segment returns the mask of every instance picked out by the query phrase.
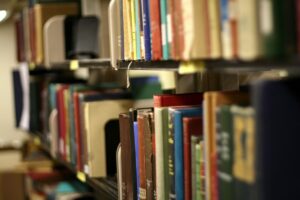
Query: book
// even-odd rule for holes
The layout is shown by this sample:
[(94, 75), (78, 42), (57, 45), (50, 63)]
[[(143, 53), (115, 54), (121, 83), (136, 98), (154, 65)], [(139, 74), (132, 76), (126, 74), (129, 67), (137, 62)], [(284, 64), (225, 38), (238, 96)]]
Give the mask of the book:
[(43, 64), (44, 60), (44, 42), (43, 44), (44, 39), (43, 32), (43, 28), (47, 20), (56, 15), (74, 15), (78, 14), (78, 7), (77, 3), (50, 3), (48, 4), (35, 4), (33, 8), (34, 10), (35, 19), (35, 23), (36, 41), (35, 40), (36, 48), (36, 56), (35, 63), (38, 64)]
[(16, 46), (17, 52), (16, 50), (17, 56), (17, 61), (21, 62), (25, 61), (24, 48), (24, 35), (23, 30), (24, 32), (23, 23), (23, 19), (22, 21), (23, 16), (22, 13), (20, 13), (16, 15), (15, 20), (15, 32), (16, 42)]
[(208, 3), (208, 25), (210, 32), (209, 30), (210, 37), (209, 35), (210, 40), (210, 44), (209, 48), (208, 57), (213, 59), (220, 58), (221, 56), (221, 47), (220, 22), (220, 15), (219, 0), (210, 0), (206, 3)]
[(152, 59), (155, 60), (160, 60), (162, 57), (162, 35), (161, 30), (160, 11), (160, 1), (158, 0), (152, 0), (148, 3), (150, 3), (150, 19), (151, 39), (151, 49)]
[(141, 33), (140, 24), (141, 26), (140, 19), (140, 14), (142, 11), (140, 9), (140, 2), (141, 4), (140, 0), (134, 0), (134, 7), (135, 13), (134, 11), (135, 17), (134, 15), (135, 19), (135, 23), (136, 37), (136, 58), (137, 60), (141, 60)]
[[(255, 0), (253, 1), (249, 1), (237, 0), (236, 5), (238, 6), (237, 8), (239, 12), (238, 13), (237, 23), (238, 43), (238, 57), (243, 60), (253, 60), (259, 58), (261, 55), (261, 49), (262, 51), (261, 43), (262, 45), (261, 39), (261, 35), (259, 32), (259, 12), (260, 12), (258, 8), (259, 1)], [(266, 11), (264, 11), (262, 9), (261, 13)], [(248, 45), (245, 44), (246, 41)]]
[[(112, 130), (116, 129), (117, 131), (120, 127), (110, 127), (111, 130), (109, 130), (106, 123), (114, 119), (118, 118), (119, 113), (125, 112), (132, 106), (132, 101), (125, 98), (120, 95), (118, 98), (116, 93), (115, 99), (105, 100), (94, 100), (86, 98), (83, 105), (84, 106), (85, 124), (86, 134), (87, 140), (88, 160), (87, 164), (88, 168), (87, 174), (91, 177), (104, 177), (115, 173), (115, 168), (109, 160), (107, 151), (114, 146), (112, 143), (107, 143), (113, 141), (119, 143), (116, 141), (116, 136)], [(97, 117), (99, 112), (106, 113), (100, 118)], [(109, 135), (113, 139), (107, 140)]]
[(133, 187), (133, 183), (132, 168), (133, 168), (131, 160), (135, 159), (131, 155), (131, 151), (132, 145), (130, 141), (130, 121), (129, 114), (125, 113), (123, 113), (119, 115), (120, 131), (120, 139), (123, 151), (122, 155), (122, 194), (124, 199), (135, 199), (133, 191), (137, 191)]
[(138, 128), (138, 122), (136, 121), (134, 121), (133, 124), (134, 141), (135, 147), (134, 145), (135, 153), (135, 169), (136, 177), (135, 175), (136, 179), (136, 189), (135, 187), (137, 196), (136, 198), (139, 199), (140, 197), (140, 182), (139, 165), (139, 153), (140, 155), (139, 149)]
[(234, 138), (234, 160), (232, 168), (235, 181), (235, 199), (257, 199), (255, 191), (255, 182), (256, 178), (255, 161), (256, 152), (255, 145), (255, 131), (254, 110), (251, 108), (246, 108), (235, 106), (234, 105), (231, 109), (232, 114)]
[[(299, 179), (299, 174), (297, 170), (292, 170), (299, 167), (299, 162), (293, 162), (293, 166), (287, 165), (286, 164), (287, 155), (293, 157), (297, 156), (297, 151), (294, 150), (297, 147), (299, 138), (298, 132), (300, 125), (298, 122), (299, 104), (299, 78), (289, 78), (282, 80), (262, 80), (252, 85), (253, 92), (251, 98), (255, 112), (255, 138), (253, 146), (254, 150), (255, 176), (255, 186), (256, 199), (260, 200), (268, 198), (278, 200), (289, 194), (289, 197), (295, 199), (299, 198), (299, 193), (297, 189), (297, 183)], [(290, 183), (288, 184), (280, 184), (282, 185), (272, 184), (275, 180), (284, 183)], [(274, 95), (275, 92), (281, 95)]]
[(216, 124), (217, 134), (217, 158), (218, 180), (218, 200), (227, 199), (235, 199), (235, 190), (234, 185), (235, 183), (233, 175), (233, 161), (234, 147), (233, 142), (234, 144), (233, 120), (232, 122), (231, 106), (225, 105), (218, 108), (217, 113), (217, 120)]
[(36, 35), (35, 28), (35, 17), (34, 10), (33, 8), (29, 8), (28, 14), (29, 20), (28, 19), (29, 31), (29, 40), (30, 56), (30, 61), (34, 61), (36, 56), (36, 48), (35, 39)]
[(246, 104), (249, 100), (249, 96), (245, 93), (235, 92), (208, 92), (204, 94), (204, 102), (203, 106), (204, 110), (204, 128), (205, 154), (206, 160), (205, 167), (206, 177), (206, 194), (208, 199), (217, 199), (217, 183), (218, 185), (217, 179), (216, 154), (217, 150), (216, 145), (216, 116), (215, 114), (218, 106), (225, 105), (236, 103), (242, 103)]
[[(110, 58), (111, 66), (115, 69), (117, 69), (117, 60), (121, 60), (121, 52), (120, 47), (121, 49), (120, 32), (121, 27), (120, 20), (120, 15), (119, 17), (120, 11), (119, 5), (120, 7), (120, 0), (114, 0), (116, 1), (111, 1), (109, 7), (109, 30), (110, 50), (111, 60)], [(117, 13), (117, 17), (116, 15)]]
[(167, 4), (167, 0), (161, 0), (160, 3), (160, 12), (161, 32), (162, 50), (162, 57), (164, 60), (168, 60), (169, 58), (169, 46), (168, 41), (169, 43), (168, 34), (168, 24), (167, 15), (168, 11)]
[(294, 24), (296, 19), (295, 14), (295, 8), (296, 6), (295, 1), (289, 1), (285, 3), (281, 1), (275, 0), (264, 0), (259, 2), (259, 7), (265, 12), (260, 12), (260, 16), (259, 20), (261, 20), (260, 28), (260, 32), (262, 35), (262, 42), (263, 56), (268, 58), (272, 58), (283, 57), (295, 53), (296, 43), (295, 37), (296, 32)]
[(125, 199), (125, 197), (123, 197), (123, 192), (122, 187), (123, 183), (122, 176), (123, 178), (122, 173), (122, 147), (121, 143), (120, 143), (117, 149), (116, 156), (117, 169), (118, 191), (118, 197), (121, 199)]
[(176, 41), (174, 41), (176, 34), (174, 33), (175, 31), (175, 29), (173, 29), (173, 23), (176, 23), (174, 22), (173, 21), (173, 15), (175, 14), (174, 11), (174, 6), (175, 2), (172, 0), (166, 0), (167, 4), (166, 3), (167, 11), (167, 26), (168, 42), (167, 40), (168, 46), (168, 54), (170, 58), (170, 59), (174, 59), (176, 50)]
[[(54, 63), (61, 63), (65, 61), (66, 60), (65, 53), (65, 47), (64, 22), (65, 18), (64, 14), (59, 16), (55, 16), (49, 19), (45, 24), (43, 29), (44, 39), (45, 62), (45, 67), (49, 67)], [(33, 55), (33, 50), (32, 53)]]
[(133, 59), (132, 54), (133, 49), (132, 42), (131, 32), (132, 27), (131, 22), (131, 16), (130, 18), (131, 13), (130, 0), (127, 0), (123, 1), (123, 19), (124, 37), (124, 59), (127, 60), (131, 60)]
[(203, 156), (203, 152), (200, 145), (200, 137), (195, 136), (191, 136), (191, 161), (192, 176), (191, 180), (192, 186), (192, 199), (204, 199), (201, 195), (201, 163), (200, 159), (201, 160)]
[(176, 168), (174, 161), (175, 161), (174, 144), (174, 112), (171, 112), (170, 108), (169, 107), (168, 116), (168, 163), (169, 181), (169, 199), (176, 199), (175, 186), (176, 182), (175, 181), (175, 166)]
[(133, 60), (137, 60), (137, 46), (136, 31), (137, 33), (136, 26), (136, 18), (135, 20), (136, 15), (135, 4), (135, 0), (129, 0), (130, 12), (131, 28), (131, 32), (130, 36), (132, 37), (132, 47), (131, 52)]
[(120, 47), (120, 53), (119, 51), (120, 60), (124, 60), (124, 50), (125, 52), (124, 47), (124, 28), (123, 11), (124, 7), (123, 6), (124, 3), (123, 0), (118, 0), (119, 2), (119, 20), (118, 20), (120, 24), (120, 36), (119, 40), (120, 39), (119, 43)]
[[(197, 137), (199, 141), (202, 134), (202, 118), (200, 117), (184, 117), (183, 120), (183, 147), (184, 169), (184, 199), (192, 199), (193, 195), (191, 194), (196, 191), (196, 188), (192, 189), (192, 188), (197, 186), (196, 184), (196, 180), (192, 181), (193, 178), (197, 178), (195, 168), (193, 171), (194, 162), (195, 164), (196, 160), (193, 154), (195, 154), (195, 146), (198, 140), (192, 141), (192, 137)], [(200, 175), (199, 178), (200, 180)]]
[[(170, 108), (170, 112), (174, 112), (174, 125), (173, 123), (174, 129), (174, 152), (175, 174), (175, 183), (176, 199), (184, 199), (185, 193), (185, 189), (184, 185), (186, 184), (184, 181), (184, 164), (183, 143), (183, 118), (186, 117), (200, 117), (202, 114), (202, 108), (198, 107), (187, 107), (185, 108)], [(190, 169), (187, 170), (191, 171)]]
[(13, 86), (14, 98), (15, 123), (15, 127), (19, 127), (20, 125), (21, 118), (23, 109), (23, 92), (21, 80), (20, 71), (18, 70), (13, 70), (12, 73)]
[(234, 27), (230, 26), (230, 9), (234, 9), (229, 6), (229, 2), (233, 2), (233, 4), (235, 0), (231, 1), (232, 0), (220, 0), (220, 4), (221, 32), (222, 53), (222, 57), (226, 59), (231, 59), (235, 57), (237, 53), (237, 52), (234, 51), (234, 47), (233, 44), (234, 38), (232, 32), (236, 31), (233, 29), (238, 27)]
[(175, 45), (174, 59), (181, 59), (183, 58), (182, 51), (183, 53), (184, 43), (184, 30), (183, 26), (184, 26), (183, 22), (182, 11), (182, 5), (180, 2), (178, 3), (173, 2), (174, 10), (173, 8), (174, 15), (173, 13), (172, 18), (173, 34), (172, 34)]
[(146, 61), (150, 61), (152, 59), (151, 38), (151, 29), (150, 12), (150, 0), (142, 0), (141, 3), (142, 1), (143, 17), (143, 28), (144, 34), (145, 58)]

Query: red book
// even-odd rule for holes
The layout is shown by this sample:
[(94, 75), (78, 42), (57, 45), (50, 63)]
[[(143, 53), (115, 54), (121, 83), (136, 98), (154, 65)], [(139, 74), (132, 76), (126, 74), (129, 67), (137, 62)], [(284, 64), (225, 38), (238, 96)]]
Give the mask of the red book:
[(144, 117), (142, 113), (140, 115), (139, 113), (137, 117), (138, 129), (138, 140), (139, 148), (138, 146), (139, 158), (139, 176), (140, 180), (139, 193), (139, 199), (144, 200), (146, 200), (146, 175), (145, 156), (145, 140), (144, 121)]
[(202, 104), (203, 98), (203, 94), (201, 93), (188, 93), (186, 94), (168, 94), (158, 95), (154, 95), (154, 107), (160, 107), (173, 106), (192, 105), (198, 105)]
[(80, 119), (80, 110), (79, 97), (77, 92), (75, 92), (73, 93), (74, 111), (74, 116), (75, 128), (75, 132), (76, 150), (76, 169), (79, 171), (83, 171), (83, 169), (81, 159), (82, 159), (81, 156), (82, 147), (81, 144), (81, 136), (80, 132), (81, 128)]
[(66, 160), (66, 133), (67, 129), (66, 124), (66, 112), (64, 100), (64, 92), (67, 88), (68, 90), (68, 85), (61, 85), (60, 87), (59, 85), (56, 95), (57, 99), (57, 103), (58, 119), (58, 140), (59, 152), (62, 159)]
[(162, 56), (162, 46), (161, 31), (160, 12), (160, 1), (158, 0), (151, 0), (150, 3), (150, 17), (151, 25), (150, 23), (151, 28), (151, 32), (152, 48), (152, 59), (155, 60), (161, 60)]
[(183, 118), (183, 132), (184, 146), (183, 144), (184, 150), (184, 195), (185, 199), (192, 199), (191, 176), (192, 176), (191, 161), (191, 135), (198, 136), (202, 135), (202, 118), (200, 117), (185, 117), (187, 118)]
[(19, 15), (18, 16), (16, 19), (15, 24), (16, 40), (17, 48), (16, 46), (17, 52), (17, 61), (21, 62), (25, 61), (24, 45), (24, 41), (23, 26), (23, 22), (22, 17), (23, 16)]

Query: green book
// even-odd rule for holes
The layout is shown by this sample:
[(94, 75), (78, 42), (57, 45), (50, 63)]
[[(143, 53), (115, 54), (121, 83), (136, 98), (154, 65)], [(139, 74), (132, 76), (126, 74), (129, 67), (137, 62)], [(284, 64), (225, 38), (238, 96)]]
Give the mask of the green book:
[(261, 0), (260, 5), (261, 13), (260, 24), (262, 36), (263, 50), (264, 55), (268, 58), (281, 57), (289, 55), (295, 54), (296, 50), (296, 19), (295, 14), (296, 8), (295, 1), (270, 0)]
[(200, 159), (201, 161), (201, 155), (200, 138), (196, 136), (191, 136), (191, 150), (192, 176), (191, 181), (192, 179), (192, 199), (198, 200), (202, 200), (201, 193), (201, 164)]
[(221, 107), (217, 111), (217, 121), (216, 125), (217, 135), (217, 162), (218, 180), (219, 186), (218, 190), (219, 200), (234, 200), (234, 181), (232, 172), (233, 160), (233, 134), (232, 117), (230, 107), (226, 105)]

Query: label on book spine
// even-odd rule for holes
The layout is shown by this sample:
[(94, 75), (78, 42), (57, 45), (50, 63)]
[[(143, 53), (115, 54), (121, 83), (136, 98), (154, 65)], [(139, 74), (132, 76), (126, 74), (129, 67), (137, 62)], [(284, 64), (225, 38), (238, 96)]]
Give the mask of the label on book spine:
[(164, 24), (161, 25), (162, 35), (162, 44), (163, 46), (166, 45), (167, 41), (166, 40), (166, 25)]

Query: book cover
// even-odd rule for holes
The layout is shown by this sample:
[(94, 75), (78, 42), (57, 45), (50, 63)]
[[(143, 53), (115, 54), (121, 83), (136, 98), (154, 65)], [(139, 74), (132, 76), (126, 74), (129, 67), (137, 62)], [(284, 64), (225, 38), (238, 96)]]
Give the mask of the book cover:
[(167, 15), (168, 11), (167, 4), (167, 0), (161, 0), (160, 3), (160, 11), (161, 27), (161, 31), (162, 49), (162, 57), (164, 60), (168, 60), (169, 58), (169, 47), (168, 40), (169, 42), (168, 35), (168, 24)]
[(201, 117), (202, 115), (202, 108), (198, 107), (187, 107), (185, 108), (170, 108), (170, 112), (174, 112), (174, 125), (173, 123), (174, 129), (174, 152), (175, 174), (175, 183), (176, 199), (184, 199), (185, 194), (184, 185), (185, 185), (184, 178), (184, 159), (183, 148), (184, 150), (183, 143), (183, 121), (182, 121), (184, 117)]
[(168, 168), (168, 136), (167, 138), (168, 130), (168, 106), (193, 105), (198, 105), (202, 103), (203, 95), (200, 93), (192, 93), (190, 94), (180, 94), (174, 95), (170, 94), (160, 95), (154, 95), (154, 107), (155, 129), (155, 159), (156, 167), (155, 165), (156, 171), (156, 194), (158, 199), (165, 199), (169, 198), (168, 184), (169, 178), (168, 173), (169, 175)]
[[(113, 152), (114, 145), (116, 145), (114, 150), (116, 150), (117, 145), (119, 142), (117, 136), (119, 128), (115, 122), (119, 122), (115, 119), (117, 119), (120, 113), (125, 112), (132, 106), (132, 101), (127, 99), (109, 99), (111, 100), (89, 101), (85, 100), (84, 107), (84, 115), (87, 143), (88, 156), (88, 160), (87, 164), (89, 169), (88, 174), (91, 177), (104, 177), (115, 174), (115, 159), (113, 159), (114, 163), (108, 158), (109, 152)], [(106, 113), (100, 118), (98, 117), (100, 113)], [(110, 139), (109, 141), (108, 135)]]
[(232, 114), (234, 138), (234, 154), (233, 152), (234, 160), (232, 169), (235, 181), (235, 199), (247, 199), (251, 200), (256, 198), (254, 190), (254, 186), (256, 178), (255, 161), (256, 152), (255, 147), (256, 141), (255, 135), (255, 131), (254, 110), (251, 108), (245, 108), (236, 106), (232, 106), (231, 110)]
[(150, 61), (152, 59), (151, 44), (151, 29), (150, 12), (150, 0), (142, 0), (143, 16), (143, 23), (144, 37), (145, 55), (145, 59), (146, 61)]
[(160, 13), (160, 1), (158, 0), (151, 0), (150, 2), (149, 0), (150, 6), (150, 16), (151, 42), (151, 46), (152, 50), (151, 51), (153, 60), (160, 60), (162, 57), (162, 39)]
[[(184, 199), (192, 199), (192, 191), (195, 191), (196, 191), (196, 187), (192, 190), (192, 188), (197, 186), (196, 181), (192, 181), (193, 178), (196, 178), (196, 174), (192, 167), (195, 162), (195, 161), (192, 155), (195, 153), (195, 150), (192, 151), (192, 147), (195, 147), (197, 140), (192, 142), (191, 138), (193, 137), (200, 138), (201, 135), (202, 137), (202, 128), (203, 130), (202, 121), (202, 117), (184, 117), (183, 120), (183, 144), (184, 166)], [(194, 162), (191, 161), (194, 160)]]

